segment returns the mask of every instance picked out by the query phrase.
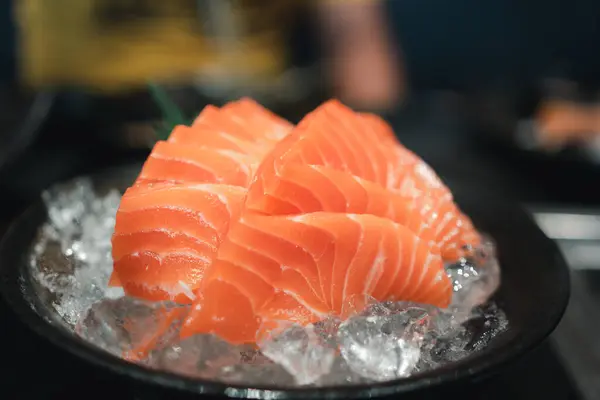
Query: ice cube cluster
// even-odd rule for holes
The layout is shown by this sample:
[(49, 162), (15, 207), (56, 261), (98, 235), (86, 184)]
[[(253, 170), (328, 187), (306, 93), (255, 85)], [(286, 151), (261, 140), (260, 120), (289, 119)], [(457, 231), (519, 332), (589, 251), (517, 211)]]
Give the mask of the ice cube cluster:
[(332, 317), (309, 326), (303, 327), (282, 321), (277, 328), (259, 340), (256, 347), (232, 345), (212, 335), (197, 335), (181, 340), (178, 332), (190, 307), (167, 302), (149, 302), (125, 296), (121, 290), (107, 287), (112, 265), (110, 240), (121, 195), (116, 189), (99, 195), (89, 179), (79, 179), (51, 188), (42, 195), (50, 217), (40, 231), (31, 253), (31, 274), (45, 294), (39, 296), (75, 334), (114, 355), (153, 369), (168, 371), (189, 377), (232, 383), (282, 387), (348, 385), (398, 379), (461, 360), (484, 348), (497, 334), (507, 329), (508, 322), (504, 313), (489, 299), (500, 283), (500, 270), (490, 241), (477, 250), (473, 259), (464, 259), (445, 268), (453, 284), (453, 301), (448, 310), (409, 302), (380, 303), (366, 296), (349, 299), (343, 309), (344, 321)]
[(111, 237), (121, 196), (118, 190), (114, 190), (98, 197), (90, 180), (82, 178), (66, 184), (57, 185), (44, 192), (42, 196), (47, 209), (49, 220), (40, 231), (31, 256), (31, 265), (34, 278), (51, 293), (52, 306), (66, 324), (73, 327), (85, 312), (96, 302), (106, 298), (123, 296), (122, 289), (108, 288), (108, 280), (112, 270)]

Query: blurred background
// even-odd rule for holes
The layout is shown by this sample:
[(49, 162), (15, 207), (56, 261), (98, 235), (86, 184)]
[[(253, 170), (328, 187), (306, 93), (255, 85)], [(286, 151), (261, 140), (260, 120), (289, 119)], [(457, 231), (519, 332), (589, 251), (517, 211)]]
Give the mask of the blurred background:
[[(600, 308), (600, 153), (600, 1), (589, 0), (166, 0), (5, 0), (0, 5), (0, 191), (3, 195), (0, 233), (19, 210), (51, 183), (111, 164), (144, 159), (156, 140), (156, 124), (163, 117), (149, 83), (161, 86), (188, 118), (196, 115), (206, 103), (218, 104), (248, 95), (294, 122), (329, 97), (337, 97), (354, 108), (379, 113), (392, 124), (400, 140), (430, 163), (454, 189), (485, 190), (528, 207), (545, 232), (559, 243), (573, 270), (574, 295), (567, 316), (548, 347), (516, 377), (506, 377), (500, 387), (513, 387), (510, 397), (539, 398), (540, 392), (527, 392), (525, 385), (541, 387), (556, 398), (600, 399), (597, 370), (600, 360), (600, 348), (590, 325)], [(535, 370), (549, 371), (534, 377)]]
[[(162, 117), (147, 83), (160, 84), (188, 117), (197, 114), (207, 102), (219, 104), (246, 94), (294, 121), (328, 97), (337, 97), (354, 108), (377, 112), (402, 125), (420, 112), (438, 107), (436, 117), (420, 119), (439, 122), (445, 118), (461, 125), (456, 136), (446, 132), (442, 136), (457, 146), (459, 138), (493, 143), (495, 153), (500, 147), (531, 158), (595, 166), (600, 159), (600, 91), (600, 29), (600, 4), (592, 0), (561, 1), (467, 0), (169, 0), (6, 0), (0, 7), (0, 98), (4, 125), (0, 132), (0, 166), (8, 163), (34, 142), (45, 141), (43, 146), (106, 146), (104, 157), (125, 149), (149, 150), (156, 139), (153, 126)], [(408, 128), (396, 130), (402, 140), (411, 140)], [(433, 151), (451, 153), (447, 147), (439, 145)]]

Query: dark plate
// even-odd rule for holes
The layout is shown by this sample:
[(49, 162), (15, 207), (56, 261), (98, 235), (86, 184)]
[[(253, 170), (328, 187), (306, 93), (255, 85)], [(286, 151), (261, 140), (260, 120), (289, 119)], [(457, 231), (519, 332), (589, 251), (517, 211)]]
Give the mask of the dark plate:
[[(77, 338), (55, 321), (50, 310), (42, 305), (28, 272), (28, 252), (38, 229), (46, 219), (46, 213), (41, 200), (31, 206), (27, 212), (16, 220), (0, 244), (0, 281), (3, 294), (16, 313), (36, 332), (58, 346), (93, 364), (146, 385), (158, 386), (171, 391), (170, 398), (179, 393), (259, 398), (366, 398), (391, 396), (398, 393), (421, 392), (467, 380), (474, 381), (500, 371), (502, 367), (524, 355), (544, 340), (554, 329), (563, 315), (569, 296), (569, 276), (567, 267), (555, 244), (544, 235), (529, 216), (517, 206), (483, 194), (475, 188), (461, 185), (454, 188), (458, 203), (472, 218), (480, 229), (490, 234), (497, 243), (502, 272), (502, 284), (495, 298), (509, 319), (509, 329), (495, 337), (484, 350), (458, 363), (404, 379), (370, 385), (313, 389), (291, 389), (256, 387), (251, 388), (214, 382), (193, 380), (171, 374), (152, 371), (126, 362), (101, 351)], [(131, 166), (123, 169), (113, 169), (93, 176), (100, 187), (126, 187), (139, 169)]]

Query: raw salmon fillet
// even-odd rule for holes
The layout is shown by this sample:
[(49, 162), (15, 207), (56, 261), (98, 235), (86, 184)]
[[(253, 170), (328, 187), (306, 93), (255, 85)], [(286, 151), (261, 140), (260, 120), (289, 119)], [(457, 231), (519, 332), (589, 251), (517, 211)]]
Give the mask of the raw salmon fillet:
[(245, 98), (235, 102), (229, 103), (221, 109), (211, 105), (206, 106), (196, 119), (191, 127), (181, 125), (176, 127), (167, 141), (157, 142), (141, 171), (138, 182), (177, 182), (218, 183), (247, 187), (255, 169), (265, 155), (274, 147), (277, 142), (288, 134), (292, 127), (289, 122), (277, 116), (252, 100)]
[(139, 178), (140, 182), (169, 182), (182, 183), (186, 182), (207, 183), (220, 183), (246, 187), (249, 183), (252, 172), (252, 165), (256, 162), (255, 157), (234, 151), (204, 147), (198, 147), (165, 141), (159, 141), (155, 145), (141, 172)]
[(183, 184), (159, 183), (155, 184), (138, 184), (127, 190), (122, 199), (116, 217), (115, 231), (112, 241), (112, 252), (114, 267), (112, 285), (121, 284), (127, 295), (152, 300), (172, 300), (188, 304), (194, 298), (193, 291), (198, 288), (206, 267), (210, 264), (229, 228), (230, 221), (238, 219), (247, 189), (237, 186), (217, 184)]
[(311, 113), (284, 139), (278, 143), (262, 162), (249, 188), (246, 209), (269, 215), (297, 214), (320, 211), (367, 214), (385, 217), (409, 227), (418, 235), (424, 230), (436, 230), (435, 240), (441, 248), (444, 258), (453, 261), (462, 255), (462, 248), (469, 245), (474, 246), (479, 244), (479, 236), (468, 219), (455, 205), (450, 191), (425, 162), (398, 142), (386, 122), (373, 115), (356, 113), (334, 100), (326, 103)]
[(240, 122), (240, 124), (251, 130), (255, 138), (258, 134), (260, 140), (275, 143), (284, 138), (289, 133), (293, 126), (290, 122), (280, 117), (248, 97), (244, 97), (237, 101), (226, 104), (223, 108), (224, 114)]
[[(175, 128), (167, 141), (160, 141), (156, 143), (144, 165), (138, 178), (126, 195), (131, 196), (133, 192), (152, 190), (154, 184), (169, 184), (211, 183), (247, 187), (254, 171), (266, 153), (270, 151), (281, 138), (288, 134), (292, 127), (291, 123), (272, 113), (251, 99), (244, 98), (238, 101), (229, 103), (220, 109), (211, 105), (206, 106), (196, 119), (191, 127), (180, 125)], [(136, 293), (141, 297), (149, 297), (148, 292), (139, 288), (133, 282), (128, 282), (126, 292), (132, 295)], [(175, 258), (171, 257), (161, 260), (164, 269), (171, 269), (168, 264), (173, 262), (173, 268), (180, 270), (181, 257)], [(143, 259), (153, 265), (158, 262), (156, 257), (152, 256), (153, 250), (136, 255), (136, 259)], [(122, 286), (119, 273), (113, 273), (109, 285), (114, 286)], [(120, 225), (116, 225), (116, 233), (119, 234)], [(167, 297), (165, 293), (156, 296)], [(119, 266), (127, 262), (126, 258)], [(122, 242), (117, 240), (117, 246)]]
[(451, 283), (445, 273), (440, 255), (425, 239), (420, 238), (407, 228), (388, 219), (366, 214), (351, 214), (318, 212), (293, 216), (266, 216), (254, 214), (244, 214), (238, 223), (234, 224), (220, 247), (217, 258), (205, 272), (203, 284), (182, 332), (183, 337), (198, 333), (213, 333), (233, 343), (253, 342), (262, 322), (284, 319), (304, 324), (317, 321), (330, 314), (340, 315), (345, 302), (354, 295), (365, 294), (382, 301), (395, 300), (409, 300), (447, 307), (452, 295)]

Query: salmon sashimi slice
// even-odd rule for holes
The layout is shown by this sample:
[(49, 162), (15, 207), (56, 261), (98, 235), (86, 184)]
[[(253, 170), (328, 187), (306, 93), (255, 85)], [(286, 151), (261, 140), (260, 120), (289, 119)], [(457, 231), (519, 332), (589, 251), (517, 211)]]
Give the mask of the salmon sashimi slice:
[(219, 183), (246, 187), (249, 183), (252, 173), (253, 157), (235, 151), (202, 147), (190, 146), (183, 144), (164, 141), (159, 141), (155, 145), (150, 155), (144, 165), (138, 179), (142, 181), (153, 181), (157, 182), (168, 181), (179, 183), (185, 182), (208, 183)]
[(236, 138), (247, 141), (272, 145), (287, 135), (293, 126), (292, 124), (282, 118), (275, 115), (257, 103), (247, 98), (229, 103), (220, 109), (213, 106), (206, 106), (192, 124), (192, 128), (203, 127), (209, 127), (220, 130)]
[[(422, 214), (425, 213), (425, 221), (435, 228), (437, 241), (441, 248), (443, 259), (450, 261), (454, 261), (461, 257), (470, 255), (473, 248), (481, 245), (482, 238), (470, 219), (459, 208), (455, 203), (451, 192), (431, 167), (416, 154), (400, 144), (396, 139), (390, 126), (380, 117), (370, 114), (361, 114), (363, 118), (368, 119), (375, 132), (380, 144), (385, 146), (387, 142), (396, 155), (396, 162), (393, 167), (389, 168), (386, 188), (404, 197), (427, 198), (425, 202), (429, 204), (420, 209)], [(431, 218), (435, 218), (436, 222)]]
[[(286, 135), (292, 127), (290, 123), (272, 113), (250, 99), (243, 99), (225, 106), (225, 112), (209, 104), (196, 119), (192, 127), (180, 125), (176, 127), (167, 141), (160, 141), (155, 145), (138, 178), (126, 195), (131, 195), (132, 191), (139, 192), (153, 191), (153, 184), (202, 183), (218, 183), (246, 187), (262, 156), (267, 153), (278, 139)], [(133, 232), (131, 240), (125, 242), (143, 251), (143, 241), (153, 239), (156, 246), (169, 247), (169, 242), (175, 239), (180, 246), (184, 245), (202, 253), (209, 250), (200, 248), (202, 244), (194, 243), (180, 235), (174, 235), (167, 241), (165, 234), (159, 234), (155, 232)], [(109, 282), (110, 286), (118, 286), (122, 284), (118, 273), (114, 272)], [(150, 257), (157, 250), (143, 253), (147, 262), (158, 263), (156, 257)], [(182, 266), (188, 261), (180, 256)], [(127, 285), (134, 287), (130, 281)]]
[(224, 131), (241, 140), (252, 142), (261, 141), (262, 136), (248, 127), (240, 123), (240, 121), (222, 112), (222, 110), (217, 107), (211, 105), (207, 105), (193, 122), (192, 127), (196, 127), (203, 126)]
[[(446, 214), (455, 215), (456, 209), (452, 201), (440, 201), (426, 196), (416, 197), (406, 196), (387, 190), (378, 184), (361, 179), (352, 175), (325, 167), (299, 164), (292, 164), (280, 169), (279, 182), (272, 190), (264, 189), (269, 196), (283, 200), (277, 204), (273, 202), (255, 205), (247, 202), (247, 208), (266, 214), (287, 214), (289, 203), (294, 207), (293, 215), (321, 211), (363, 214), (368, 214), (388, 218), (407, 227), (422, 239), (438, 243), (445, 249), (446, 245), (453, 246), (451, 227), (440, 229), (438, 221), (442, 217), (449, 221)], [(285, 208), (278, 208), (282, 203)]]
[(115, 230), (112, 240), (112, 252), (114, 268), (111, 284), (116, 285), (120, 283), (127, 295), (152, 300), (172, 300), (182, 303), (189, 303), (195, 296), (191, 293), (200, 286), (205, 269), (212, 261), (229, 228), (230, 222), (239, 219), (247, 189), (238, 186), (217, 184), (181, 184), (159, 183), (147, 185), (139, 184), (127, 190), (122, 199), (116, 218)]
[(293, 126), (290, 122), (273, 113), (255, 101), (247, 97), (240, 98), (240, 100), (226, 104), (222, 109), (225, 114), (239, 119), (248, 126), (253, 127), (255, 135), (258, 134), (261, 140), (266, 140), (275, 143), (279, 141), (289, 134)]
[(280, 169), (289, 164), (298, 164), (328, 167), (376, 183), (389, 190), (400, 191), (405, 195), (430, 194), (452, 198), (450, 191), (439, 180), (434, 180), (430, 170), (423, 161), (403, 146), (393, 137), (393, 133), (384, 121), (373, 115), (358, 115), (337, 101), (333, 100), (324, 104), (305, 117), (291, 133), (278, 143), (262, 162), (251, 185), (255, 185), (257, 190), (249, 192), (248, 202), (261, 201), (260, 196), (263, 188), (269, 189), (277, 185)]
[(399, 191), (402, 195), (418, 196), (425, 195), (452, 199), (452, 195), (449, 189), (426, 162), (413, 152), (401, 144), (397, 139), (391, 127), (380, 117), (373, 114), (364, 113), (359, 115), (362, 119), (366, 121), (362, 128), (370, 131), (378, 146), (383, 147), (382, 151), (386, 151), (391, 160), (387, 172), (387, 178), (385, 186), (388, 190)]
[[(451, 192), (424, 161), (397, 142), (390, 127), (378, 117), (368, 114), (356, 114), (336, 101), (331, 101), (320, 107), (308, 116), (265, 157), (250, 185), (246, 205), (248, 209), (267, 215), (299, 214), (309, 212), (323, 211), (347, 213), (365, 213), (388, 218), (410, 227), (418, 234), (427, 230), (434, 230), (444, 258), (453, 261), (464, 254), (463, 248), (477, 246), (480, 241), (478, 233), (454, 203)], [(428, 211), (421, 220), (414, 220), (415, 212), (425, 207)]]
[(380, 301), (401, 300), (420, 302), (445, 307), (450, 303), (452, 287), (443, 267), (443, 261), (437, 249), (405, 227), (388, 219), (366, 214), (354, 214), (318, 212), (292, 216), (269, 216), (246, 213), (230, 229), (214, 261), (206, 270), (200, 293), (184, 326), (182, 337), (198, 333), (213, 333), (233, 343), (254, 342), (261, 323), (279, 319), (305, 324), (319, 320), (330, 314), (340, 315), (345, 301), (358, 294), (369, 295)]
[(171, 133), (167, 141), (173, 143), (190, 146), (194, 146), (211, 149), (228, 151), (232, 151), (247, 155), (254, 155), (258, 152), (264, 152), (264, 146), (245, 139), (236, 137), (235, 135), (229, 134), (220, 129), (216, 129), (213, 127), (200, 124), (192, 127), (181, 125), (176, 126)]
[(294, 125), (277, 116), (252, 100), (246, 98), (236, 102), (228, 103), (221, 109), (211, 105), (205, 107), (195, 120), (191, 127), (181, 125), (174, 128), (167, 142), (157, 142), (143, 169), (139, 179), (143, 182), (157, 182), (161, 181), (219, 183), (247, 186), (256, 168), (263, 158), (277, 142), (289, 133)]

